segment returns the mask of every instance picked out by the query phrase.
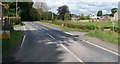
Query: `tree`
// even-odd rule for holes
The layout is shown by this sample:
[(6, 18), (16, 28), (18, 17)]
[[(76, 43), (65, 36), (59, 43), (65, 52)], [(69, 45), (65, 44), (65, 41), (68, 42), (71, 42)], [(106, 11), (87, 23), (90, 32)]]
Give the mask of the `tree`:
[(117, 11), (119, 9), (115, 8), (112, 8), (111, 10), (112, 14), (110, 15), (114, 16), (114, 15)]
[(39, 20), (39, 16), (41, 16), (37, 13), (39, 12), (34, 8), (31, 8), (29, 14), (31, 15), (31, 19), (34, 20)]
[(25, 21), (28, 20), (29, 20), (29, 21), (33, 19), (31, 16), (30, 11), (33, 7), (31, 6), (33, 6), (33, 2), (18, 2), (18, 7), (19, 7), (21, 11), (20, 16), (21, 16), (21, 20)]
[(102, 16), (103, 15), (102, 10), (100, 10), (97, 12), (97, 16)]
[(50, 16), (50, 12), (48, 12), (49, 9), (46, 3), (44, 2), (35, 2), (33, 6), (35, 8), (36, 8), (40, 16), (39, 16), (41, 20), (45, 20), (51, 17), (48, 16)]
[(69, 20), (70, 19), (70, 15), (67, 13), (65, 13), (64, 18), (65, 20)]
[(58, 13), (56, 14), (58, 14), (60, 19), (64, 20), (64, 17), (65, 13), (70, 14), (69, 7), (67, 5), (63, 5), (63, 6), (58, 7), (57, 11), (58, 9)]
[(37, 9), (41, 12), (41, 11), (45, 12), (49, 10), (49, 9), (46, 3), (44, 2), (35, 2), (33, 6), (33, 7)]
[(112, 8), (111, 10), (112, 14), (116, 13), (118, 9), (116, 8)]

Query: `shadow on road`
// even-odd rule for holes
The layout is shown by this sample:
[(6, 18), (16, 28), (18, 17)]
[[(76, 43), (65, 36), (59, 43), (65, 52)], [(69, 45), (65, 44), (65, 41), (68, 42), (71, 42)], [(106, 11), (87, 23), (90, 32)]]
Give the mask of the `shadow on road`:
[[(63, 41), (70, 37), (71, 37), (73, 36), (64, 33), (60, 31), (49, 29), (47, 30), (42, 31), (40, 30), (27, 30), (23, 31), (23, 32), (26, 37), (24, 40), (25, 41), (21, 44), (22, 46), (17, 54), (13, 56), (15, 57), (14, 61), (11, 62), (14, 63), (23, 63), (30, 62), (34, 63), (45, 62), (55, 62), (55, 63), (63, 61), (63, 60), (67, 58), (63, 58), (66, 56), (66, 51), (63, 51), (63, 48), (59, 46), (59, 43), (66, 44), (64, 45), (70, 46), (66, 43), (62, 42)], [(56, 39), (52, 39), (49, 35), (46, 34), (48, 33)], [(4, 62), (7, 63), (9, 63), (9, 61)]]

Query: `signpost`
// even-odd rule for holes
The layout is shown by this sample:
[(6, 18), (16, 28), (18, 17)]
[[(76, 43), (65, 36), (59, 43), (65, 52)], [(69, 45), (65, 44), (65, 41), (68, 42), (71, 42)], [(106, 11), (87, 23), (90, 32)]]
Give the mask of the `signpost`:
[(115, 31), (114, 26), (115, 28), (115, 18), (112, 19), (112, 20), (113, 32)]

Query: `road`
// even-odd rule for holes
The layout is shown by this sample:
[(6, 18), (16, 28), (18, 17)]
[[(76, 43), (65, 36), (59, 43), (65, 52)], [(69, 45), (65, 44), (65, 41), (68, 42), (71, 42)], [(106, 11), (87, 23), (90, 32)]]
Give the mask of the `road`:
[(63, 31), (62, 31), (58, 29), (50, 28), (44, 25), (37, 22), (25, 22), (25, 26), (23, 30), (24, 30), (24, 37), (22, 42), (20, 51), (16, 54), (16, 60), (18, 60), (22, 62), (118, 62), (118, 57), (120, 55), (115, 52), (110, 50), (109, 50), (97, 45), (91, 43), (80, 39), (79, 37), (68, 34)]

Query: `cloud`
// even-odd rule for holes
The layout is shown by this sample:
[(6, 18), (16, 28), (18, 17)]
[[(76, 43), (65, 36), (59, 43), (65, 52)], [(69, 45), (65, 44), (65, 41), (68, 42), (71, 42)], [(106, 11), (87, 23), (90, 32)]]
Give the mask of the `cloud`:
[(118, 3), (116, 3), (120, 0), (105, 0), (101, 2), (101, 0), (35, 0), (38, 1), (42, 1), (46, 2), (49, 7), (52, 9), (50, 10), (56, 13), (57, 13), (57, 10), (56, 9), (61, 6), (64, 5), (68, 5), (71, 12), (71, 13), (76, 14), (78, 15), (82, 13), (86, 15), (88, 14), (92, 14), (91, 13), (96, 15), (98, 10), (102, 10), (104, 14), (108, 13), (112, 13), (110, 12), (112, 8), (116, 7), (117, 8), (118, 7)]

